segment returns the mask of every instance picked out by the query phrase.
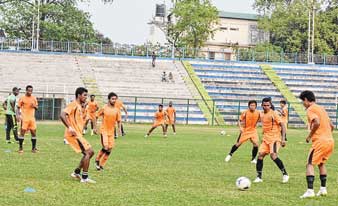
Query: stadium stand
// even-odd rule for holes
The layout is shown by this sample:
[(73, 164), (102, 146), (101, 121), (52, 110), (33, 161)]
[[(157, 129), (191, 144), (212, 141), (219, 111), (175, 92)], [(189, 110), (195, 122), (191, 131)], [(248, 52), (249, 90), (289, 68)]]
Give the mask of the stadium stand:
[[(120, 95), (128, 109), (129, 113), (129, 120), (137, 122), (151, 122), (155, 111), (159, 103), (163, 103), (166, 108), (169, 101), (173, 101), (177, 112), (177, 123), (202, 124), (208, 124), (207, 120), (194, 100), (190, 90), (186, 85), (184, 80), (187, 76), (184, 68), (169, 61), (157, 61), (156, 67), (152, 69), (150, 60), (127, 58), (111, 58), (68, 55), (35, 54), (27, 53), (14, 53), (0, 53), (0, 77), (2, 81), (0, 83), (2, 100), (10, 92), (12, 87), (17, 86), (23, 88), (29, 84), (34, 85), (34, 92), (37, 97), (41, 97), (52, 96), (55, 92), (60, 97), (64, 97), (66, 103), (73, 99), (73, 93), (76, 87), (85, 86), (89, 88), (89, 93), (102, 94), (102, 99), (106, 100), (106, 94), (113, 91)], [(174, 77), (175, 82), (161, 82), (161, 74), (163, 71), (172, 72)]]

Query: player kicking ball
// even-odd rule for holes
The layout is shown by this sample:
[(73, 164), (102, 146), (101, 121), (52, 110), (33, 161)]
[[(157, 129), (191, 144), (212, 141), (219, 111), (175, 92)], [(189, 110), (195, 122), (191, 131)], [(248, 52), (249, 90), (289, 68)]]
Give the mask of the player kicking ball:
[(163, 106), (161, 103), (158, 107), (158, 111), (155, 113), (154, 118), (154, 122), (151, 129), (148, 132), (145, 136), (145, 138), (149, 137), (150, 135), (153, 131), (154, 130), (159, 126), (163, 127), (162, 128), (163, 134), (166, 138), (167, 134), (166, 136), (165, 125), (165, 121), (166, 115), (164, 111), (163, 110)]
[(255, 164), (257, 163), (255, 158), (256, 158), (258, 151), (258, 145), (259, 140), (258, 133), (256, 128), (257, 124), (260, 119), (260, 112), (256, 110), (257, 106), (257, 102), (254, 100), (252, 100), (248, 102), (248, 110), (244, 111), (241, 115), (239, 120), (238, 121), (238, 125), (240, 129), (240, 134), (237, 140), (236, 144), (233, 145), (230, 152), (229, 153), (225, 158), (225, 162), (229, 162), (233, 155), (236, 150), (244, 143), (249, 140), (250, 140), (253, 145), (251, 163)]

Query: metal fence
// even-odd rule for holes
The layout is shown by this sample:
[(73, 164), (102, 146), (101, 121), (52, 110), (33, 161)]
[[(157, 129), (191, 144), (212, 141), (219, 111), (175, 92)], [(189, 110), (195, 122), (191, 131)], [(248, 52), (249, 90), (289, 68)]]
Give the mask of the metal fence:
[[(242, 49), (240, 48), (235, 50), (234, 54), (229, 56), (229, 53), (234, 53), (225, 49), (219, 50), (185, 48), (176, 48), (174, 49), (170, 46), (148, 45), (136, 45), (122, 44), (116, 43), (110, 44), (94, 43), (78, 42), (42, 41), (39, 41), (39, 51), (42, 52), (67, 53), (84, 54), (109, 55), (150, 57), (153, 51), (154, 51), (159, 58), (166, 58), (195, 59), (200, 59), (219, 60), (223, 61), (228, 60), (239, 61), (262, 62), (290, 63), (302, 64), (307, 63), (307, 53), (289, 53), (270, 51), (259, 52), (254, 49)], [(33, 51), (36, 46), (36, 41), (26, 40), (18, 40), (6, 39), (0, 43), (0, 51)], [(338, 55), (314, 54), (314, 64), (333, 65), (338, 65)]]
[[(158, 104), (163, 104), (165, 109), (168, 105), (169, 101), (173, 101), (174, 106), (177, 111), (177, 123), (182, 124), (200, 124), (219, 125), (216, 113), (218, 113), (225, 121), (226, 125), (233, 125), (237, 124), (240, 114), (247, 109), (247, 101), (235, 100), (216, 100), (189, 99), (169, 98), (147, 97), (140, 97), (120, 96), (119, 98), (123, 101), (128, 111), (128, 122), (135, 123), (149, 123), (153, 121), (153, 117), (158, 107)], [(69, 103), (74, 100), (74, 94), (56, 93), (34, 93), (39, 102), (39, 108), (36, 113), (36, 118), (39, 120), (58, 120), (62, 109)], [(299, 117), (289, 104), (288, 106), (289, 114), (289, 126), (294, 127), (304, 127), (304, 125)], [(333, 108), (327, 108), (332, 121), (338, 129), (338, 108), (336, 104)], [(2, 103), (8, 95), (8, 92), (0, 92), (0, 102)], [(97, 100), (106, 103), (107, 97), (105, 96), (96, 95)], [(279, 102), (273, 102), (277, 111), (279, 108)], [(206, 102), (213, 106), (208, 108)], [(258, 109), (263, 110), (261, 108), (258, 103)], [(24, 95), (22, 92), (18, 97)], [(0, 116), (3, 118), (4, 114)], [(204, 111), (202, 114), (201, 110)]]

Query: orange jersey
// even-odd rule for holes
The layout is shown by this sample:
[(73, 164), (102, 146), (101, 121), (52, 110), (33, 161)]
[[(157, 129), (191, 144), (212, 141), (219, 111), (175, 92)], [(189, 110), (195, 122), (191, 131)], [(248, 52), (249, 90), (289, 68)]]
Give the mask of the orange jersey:
[(288, 109), (286, 106), (282, 108), (282, 110), (284, 114), (284, 115), (281, 116), (281, 119), (283, 123), (287, 124), (288, 122)]
[[(81, 105), (75, 101), (74, 101), (67, 105), (67, 106), (64, 110), (64, 111), (68, 116), (68, 120), (71, 127), (75, 130), (78, 135), (78, 136), (82, 136), (82, 132), (84, 124), (84, 120), (83, 115), (84, 117), (83, 110), (83, 109)], [(66, 136), (72, 136), (69, 132), (68, 134), (68, 130), (66, 128), (65, 135)]]
[(86, 109), (88, 113), (95, 113), (99, 107), (98, 106), (97, 102), (95, 101), (91, 102), (93, 101), (89, 101), (87, 105)]
[(21, 115), (23, 120), (28, 120), (35, 119), (35, 109), (36, 108), (33, 108), (38, 106), (38, 102), (36, 98), (37, 97), (31, 96), (27, 96), (25, 95), (20, 98), (18, 102), (18, 106), (21, 110)]
[(269, 143), (277, 141), (281, 141), (281, 135), (280, 130), (281, 132), (280, 123), (282, 122), (281, 118), (275, 111), (271, 110), (267, 113), (261, 112), (261, 118), (263, 133), (263, 140)]
[(245, 111), (241, 114), (240, 119), (241, 122), (244, 122), (244, 132), (256, 132), (256, 127), (258, 120), (259, 122), (260, 116), (260, 112), (256, 110), (253, 112), (249, 111), (251, 110), (246, 110), (248, 111)]
[(88, 113), (86, 107), (83, 107), (82, 105), (81, 109), (83, 120), (85, 125), (87, 114)]
[(318, 140), (327, 140), (331, 139), (333, 140), (331, 128), (331, 120), (330, 120), (328, 115), (324, 108), (316, 104), (314, 104), (307, 109), (307, 113), (308, 121), (310, 125), (310, 128), (312, 128), (312, 124), (311, 126), (312, 121), (316, 118), (319, 120), (319, 127), (313, 135), (312, 137), (312, 141), (313, 143)]
[(101, 130), (101, 134), (112, 135), (114, 135), (114, 131), (116, 123), (121, 121), (121, 114), (119, 110), (115, 107), (114, 107), (106, 105), (104, 107), (100, 109), (97, 115), (98, 117), (100, 116), (104, 117), (103, 118), (102, 124), (100, 130)]
[(177, 112), (176, 111), (173, 107), (168, 107), (166, 110), (167, 116), (170, 121), (174, 121), (175, 119), (175, 115), (173, 115)]
[(114, 105), (114, 107), (115, 107), (120, 111), (124, 106), (123, 102), (121, 100), (117, 99)]
[(163, 112), (158, 111), (156, 112), (154, 118), (155, 116), (155, 123), (162, 124), (164, 124), (165, 118), (165, 112), (161, 111)]

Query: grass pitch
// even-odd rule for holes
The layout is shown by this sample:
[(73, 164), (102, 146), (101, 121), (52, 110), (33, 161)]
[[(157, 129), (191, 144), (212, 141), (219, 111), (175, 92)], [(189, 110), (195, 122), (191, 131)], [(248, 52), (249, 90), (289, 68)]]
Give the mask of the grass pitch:
[[(280, 150), (280, 157), (283, 161), (290, 176), (289, 184), (281, 184), (282, 175), (274, 163), (268, 156), (264, 162), (263, 183), (253, 184), (248, 191), (239, 191), (235, 185), (235, 180), (241, 176), (246, 176), (252, 180), (256, 177), (255, 166), (250, 163), (251, 149), (251, 143), (244, 144), (234, 155), (229, 163), (224, 163), (224, 158), (237, 138), (238, 134), (238, 128), (226, 128), (226, 135), (220, 135), (221, 127), (192, 126), (178, 126), (177, 136), (173, 136), (170, 129), (168, 138), (162, 138), (159, 127), (150, 138), (145, 139), (144, 135), (151, 125), (125, 125), (127, 136), (119, 138), (103, 172), (97, 172), (94, 168), (94, 161), (91, 162), (89, 173), (90, 177), (98, 182), (94, 185), (84, 185), (70, 178), (70, 174), (78, 164), (81, 155), (77, 154), (67, 145), (63, 145), (63, 137), (64, 127), (59, 123), (49, 123), (39, 122), (38, 127), (38, 147), (41, 151), (35, 155), (30, 152), (31, 146), (30, 137), (26, 136), (23, 155), (17, 154), (18, 144), (5, 144), (4, 131), (0, 131), (1, 140), (0, 145), (0, 205), (8, 206), (29, 205), (101, 205), (213, 205), (258, 205), (262, 206), (279, 205), (295, 205), (320, 206), (337, 205), (338, 189), (337, 173), (338, 169), (338, 160), (336, 152), (332, 155), (327, 165), (328, 171), (328, 196), (303, 200), (298, 198), (306, 191), (305, 170), (306, 159), (310, 144), (305, 144), (306, 130), (298, 129), (288, 129), (288, 146)], [(101, 148), (99, 136), (86, 136), (96, 152)], [(315, 192), (319, 190), (320, 182), (316, 169)], [(28, 187), (36, 189), (33, 193), (23, 191)]]

